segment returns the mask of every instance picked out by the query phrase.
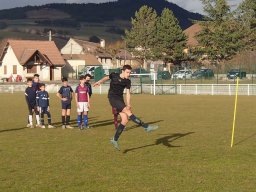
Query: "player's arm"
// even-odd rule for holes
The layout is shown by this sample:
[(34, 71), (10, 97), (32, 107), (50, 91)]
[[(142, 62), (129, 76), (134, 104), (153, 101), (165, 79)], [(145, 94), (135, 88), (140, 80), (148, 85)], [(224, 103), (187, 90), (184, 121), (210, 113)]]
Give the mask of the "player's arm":
[(25, 98), (28, 105), (29, 105), (29, 101), (27, 88), (25, 91)]
[(50, 100), (48, 92), (47, 94), (47, 101), (48, 111), (50, 111), (49, 98)]
[(90, 97), (89, 92), (87, 92), (88, 104), (89, 109), (90, 107)]
[(93, 84), (93, 87), (98, 86), (103, 83), (109, 80), (111, 78), (109, 76), (105, 76), (105, 77), (98, 81)]

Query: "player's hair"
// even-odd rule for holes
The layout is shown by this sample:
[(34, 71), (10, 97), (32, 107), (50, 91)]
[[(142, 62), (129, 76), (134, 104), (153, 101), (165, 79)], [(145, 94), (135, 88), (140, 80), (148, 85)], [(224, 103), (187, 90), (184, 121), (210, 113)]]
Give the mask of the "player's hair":
[(87, 78), (85, 77), (89, 77), (91, 78), (93, 77), (89, 74), (86, 74), (84, 77), (85, 80)]
[(69, 80), (65, 77), (63, 77), (62, 80), (62, 82), (65, 82)]
[(128, 70), (132, 70), (132, 67), (129, 65), (125, 65), (122, 67), (122, 71), (124, 71), (128, 69)]
[(46, 85), (43, 83), (42, 82), (39, 86), (40, 88)]
[(83, 80), (84, 78), (84, 76), (82, 74), (79, 79), (79, 80)]
[(28, 82), (32, 82), (33, 81), (32, 78), (28, 78), (27, 81)]
[(34, 74), (34, 77), (39, 77), (41, 75), (37, 74)]

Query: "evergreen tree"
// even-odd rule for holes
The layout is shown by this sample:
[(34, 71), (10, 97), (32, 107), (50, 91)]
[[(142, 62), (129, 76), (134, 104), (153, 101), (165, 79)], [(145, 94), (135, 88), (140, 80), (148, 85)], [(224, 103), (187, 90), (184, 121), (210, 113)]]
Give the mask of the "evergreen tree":
[(204, 11), (208, 14), (204, 21), (198, 22), (202, 26), (202, 30), (196, 37), (199, 43), (199, 50), (196, 50), (202, 55), (207, 55), (208, 59), (218, 64), (223, 61), (230, 59), (240, 51), (244, 49), (245, 44), (243, 39), (244, 35), (243, 29), (240, 23), (235, 20), (228, 4), (226, 0), (202, 0), (204, 7)]
[(132, 18), (131, 21), (132, 26), (130, 30), (126, 30), (125, 34), (126, 34), (125, 40), (128, 48), (136, 57), (144, 61), (144, 68), (148, 68), (146, 66), (146, 62), (148, 59), (152, 59), (153, 55), (153, 48), (156, 42), (156, 31), (157, 15), (156, 11), (151, 8), (147, 6), (142, 6), (139, 11), (138, 10), (135, 14), (135, 18)]

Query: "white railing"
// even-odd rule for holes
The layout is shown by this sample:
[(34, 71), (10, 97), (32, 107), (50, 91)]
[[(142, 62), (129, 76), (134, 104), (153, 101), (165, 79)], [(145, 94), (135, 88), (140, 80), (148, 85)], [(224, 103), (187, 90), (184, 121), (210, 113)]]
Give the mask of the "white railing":
[[(172, 94), (193, 95), (235, 95), (236, 85), (234, 84), (176, 84), (178, 85), (170, 84), (141, 84), (143, 85), (137, 84), (133, 84), (130, 91), (134, 94), (141, 94), (141, 93), (154, 95), (154, 93), (159, 95), (160, 94)], [(9, 84), (2, 84), (0, 87), (0, 93), (7, 93), (24, 92), (26, 88), (26, 85)], [(238, 95), (246, 95), (250, 96), (252, 95), (256, 95), (256, 84), (239, 84)], [(93, 88), (93, 94), (108, 94), (109, 84), (104, 84), (97, 87)], [(56, 93), (59, 89), (61, 85), (59, 84), (46, 84), (46, 90), (51, 93)], [(77, 85), (75, 84), (71, 86), (75, 90)]]

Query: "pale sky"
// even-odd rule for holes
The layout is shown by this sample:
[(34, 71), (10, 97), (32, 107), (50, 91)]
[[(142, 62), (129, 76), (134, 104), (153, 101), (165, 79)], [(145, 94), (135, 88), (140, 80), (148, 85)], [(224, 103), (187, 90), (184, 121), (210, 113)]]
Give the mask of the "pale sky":
[[(52, 3), (87, 3), (91, 2), (96, 3), (102, 2), (115, 1), (113, 0), (0, 0), (0, 9), (5, 9), (17, 7), (22, 7), (28, 5), (40, 5)], [(200, 0), (168, 0), (178, 5), (187, 10), (194, 12), (203, 13), (202, 6)], [(233, 7), (235, 7), (244, 0), (228, 0), (229, 4)]]

